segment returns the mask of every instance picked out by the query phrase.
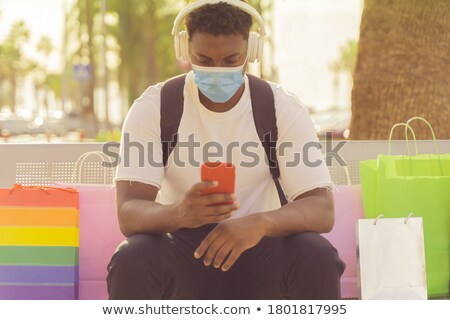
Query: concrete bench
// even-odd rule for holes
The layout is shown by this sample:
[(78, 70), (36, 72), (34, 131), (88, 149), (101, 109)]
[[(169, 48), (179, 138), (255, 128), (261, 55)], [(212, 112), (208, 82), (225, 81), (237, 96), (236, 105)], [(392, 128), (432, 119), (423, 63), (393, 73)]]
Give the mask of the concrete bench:
[[(76, 160), (84, 153), (92, 151), (102, 151), (103, 143), (67, 143), (62, 144), (0, 144), (0, 188), (9, 188), (15, 183), (26, 185), (46, 185), (58, 182), (72, 182), (72, 176)], [(359, 184), (359, 164), (360, 160), (375, 159), (379, 153), (388, 154), (388, 141), (347, 141), (343, 147), (339, 150), (339, 154), (347, 163), (352, 184)], [(89, 157), (86, 161), (82, 174), (82, 183), (104, 184), (104, 168), (99, 165), (100, 159)], [(347, 179), (345, 171), (343, 171), (334, 159), (332, 164), (329, 168), (334, 184), (346, 184)], [(433, 141), (418, 141), (418, 146), (420, 153), (435, 153)], [(407, 154), (407, 149), (404, 141), (392, 141), (392, 154)], [(438, 141), (440, 153), (450, 153), (450, 140)], [(115, 168), (107, 168), (107, 183), (111, 183), (115, 172)], [(333, 149), (339, 142), (334, 141), (327, 149)], [(326, 143), (322, 143), (323, 151), (327, 150)]]

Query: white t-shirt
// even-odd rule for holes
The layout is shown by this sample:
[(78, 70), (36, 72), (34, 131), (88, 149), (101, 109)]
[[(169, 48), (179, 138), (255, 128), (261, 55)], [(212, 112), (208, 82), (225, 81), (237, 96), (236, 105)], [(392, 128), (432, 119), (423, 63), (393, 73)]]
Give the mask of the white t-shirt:
[[(187, 74), (184, 92), (184, 109), (178, 132), (178, 143), (169, 157), (166, 169), (162, 165), (162, 148), (160, 134), (160, 94), (163, 83), (150, 87), (135, 101), (124, 122), (120, 152), (121, 161), (117, 168), (115, 181), (134, 181), (152, 185), (160, 189), (157, 201), (163, 204), (169, 204), (181, 199), (194, 183), (200, 182), (200, 165), (206, 161), (223, 161), (232, 162), (236, 168), (236, 192), (241, 208), (234, 213), (233, 218), (280, 208), (279, 198), (266, 161), (266, 156), (255, 127), (247, 76), (245, 76), (245, 90), (239, 102), (231, 110), (222, 113), (210, 111), (201, 104), (193, 72)], [(281, 176), (280, 182), (289, 199), (293, 200), (302, 193), (320, 187), (332, 187), (332, 182), (318, 145), (318, 139), (311, 119), (307, 111), (294, 96), (286, 92), (278, 84), (270, 83), (274, 93), (278, 133), (277, 153)], [(128, 148), (124, 142), (124, 134), (128, 134)], [(304, 158), (304, 149), (309, 146), (308, 151)]]

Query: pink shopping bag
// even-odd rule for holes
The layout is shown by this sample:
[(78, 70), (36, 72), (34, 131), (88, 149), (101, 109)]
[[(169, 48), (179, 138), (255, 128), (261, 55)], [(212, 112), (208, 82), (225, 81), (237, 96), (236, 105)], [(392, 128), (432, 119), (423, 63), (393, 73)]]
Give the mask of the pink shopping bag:
[(108, 299), (106, 279), (107, 275), (107, 266), (117, 247), (125, 238), (120, 231), (117, 214), (116, 205), (116, 191), (115, 186), (107, 183), (107, 166), (103, 167), (104, 184), (82, 184), (83, 169), (87, 170), (88, 174), (92, 174), (85, 167), (85, 161), (89, 156), (94, 155), (107, 162), (111, 160), (101, 152), (96, 151), (92, 152), (88, 152), (80, 156), (76, 162), (73, 174), (72, 181), (77, 183), (63, 183), (57, 185), (69, 186), (79, 191), (79, 221), (80, 237), (79, 260), (79, 300), (99, 300)]
[[(80, 299), (101, 299), (107, 296), (106, 284), (107, 266), (118, 245), (125, 239), (119, 228), (116, 207), (116, 190), (114, 186), (110, 185), (87, 185), (79, 184), (74, 187), (79, 191), (80, 203), (80, 254), (79, 261), (80, 289), (79, 293)], [(94, 289), (91, 283), (100, 281), (104, 285), (97, 284)], [(84, 290), (85, 284), (89, 284), (92, 290)]]
[(112, 185), (69, 184), (57, 184), (60, 185), (69, 186), (78, 190), (79, 194), (79, 211), (80, 237), (79, 260), (79, 300), (99, 300), (108, 298), (106, 281), (107, 273), (107, 266), (118, 245), (125, 239), (119, 228), (116, 210), (116, 188)]
[(359, 294), (357, 282), (356, 231), (356, 221), (363, 218), (363, 209), (361, 185), (337, 185), (333, 193), (335, 208), (335, 224), (333, 230), (329, 233), (321, 235), (330, 241), (338, 251), (341, 258), (346, 263), (346, 268), (341, 279), (341, 294), (342, 298), (357, 298)]

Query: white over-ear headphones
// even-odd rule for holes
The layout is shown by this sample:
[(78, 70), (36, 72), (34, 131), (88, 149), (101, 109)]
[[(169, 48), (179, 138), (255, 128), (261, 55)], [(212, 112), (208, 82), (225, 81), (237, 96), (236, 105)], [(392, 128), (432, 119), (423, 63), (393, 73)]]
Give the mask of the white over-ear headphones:
[(180, 25), (186, 16), (193, 11), (207, 4), (216, 4), (220, 2), (224, 2), (237, 7), (246, 12), (256, 19), (260, 27), (260, 33), (250, 32), (248, 40), (248, 62), (254, 62), (262, 58), (264, 39), (266, 32), (263, 19), (256, 9), (246, 3), (239, 0), (199, 0), (190, 4), (180, 11), (174, 22), (174, 25), (172, 30), (172, 34), (175, 38), (175, 50), (176, 58), (181, 61), (189, 61), (189, 39), (188, 32), (184, 30), (179, 32)]

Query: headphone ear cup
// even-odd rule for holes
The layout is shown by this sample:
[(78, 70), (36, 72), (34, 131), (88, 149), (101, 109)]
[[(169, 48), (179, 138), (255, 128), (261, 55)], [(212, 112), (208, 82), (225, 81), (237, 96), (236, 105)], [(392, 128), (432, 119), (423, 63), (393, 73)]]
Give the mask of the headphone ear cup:
[(263, 56), (264, 42), (264, 38), (263, 38), (258, 35), (257, 50), (257, 60), (260, 61), (262, 60)]
[(174, 44), (175, 56), (178, 61), (182, 60), (181, 59), (180, 54), (180, 36), (178, 33), (174, 38)]
[(250, 32), (249, 34), (248, 43), (248, 61), (251, 62), (255, 62), (258, 57), (257, 58), (258, 50), (258, 40), (259, 36), (258, 34), (254, 32)]
[(248, 42), (248, 61), (251, 62), (261, 61), (263, 54), (264, 39), (260, 37), (259, 33), (254, 32), (250, 32)]
[(178, 60), (183, 61), (189, 61), (189, 37), (187, 31), (182, 31), (181, 30), (179, 39), (180, 59)]
[(189, 61), (189, 44), (188, 33), (185, 31), (181, 31), (175, 36), (174, 41), (175, 55), (177, 60), (180, 61)]

